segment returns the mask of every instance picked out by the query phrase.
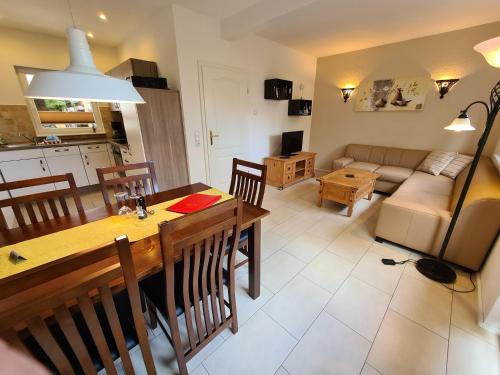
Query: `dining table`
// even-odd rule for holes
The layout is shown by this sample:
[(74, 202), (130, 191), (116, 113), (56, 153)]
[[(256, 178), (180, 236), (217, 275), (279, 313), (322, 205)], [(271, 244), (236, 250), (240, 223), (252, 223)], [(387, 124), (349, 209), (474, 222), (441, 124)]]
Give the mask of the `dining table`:
[[(114, 204), (86, 210), (82, 212), (64, 216), (40, 223), (31, 224), (26, 226), (0, 231), (0, 249), (29, 240), (34, 239), (99, 221), (117, 215), (118, 206)], [(0, 279), (0, 300), (10, 297), (19, 292), (39, 285), (54, 279), (63, 274), (66, 266), (85, 256), (86, 252), (82, 251), (55, 259), (43, 264), (11, 274)], [(248, 230), (248, 293), (254, 300), (260, 296), (261, 266), (261, 220), (271, 213), (266, 209), (243, 202), (242, 219), (242, 230)], [(161, 271), (163, 266), (159, 235), (157, 233), (130, 243), (137, 277), (140, 280)], [(147, 206), (157, 205), (169, 201), (205, 191), (212, 188), (202, 183), (196, 183), (145, 196)], [(115, 256), (104, 259), (83, 272), (87, 273), (98, 271), (102, 268), (119, 262), (118, 258)], [(119, 282), (124, 287), (123, 280)]]

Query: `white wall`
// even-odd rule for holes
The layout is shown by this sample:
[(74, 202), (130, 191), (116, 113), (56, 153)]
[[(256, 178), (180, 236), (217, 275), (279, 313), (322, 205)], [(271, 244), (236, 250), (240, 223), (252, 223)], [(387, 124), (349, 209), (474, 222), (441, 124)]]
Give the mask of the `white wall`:
[[(14, 70), (14, 65), (40, 68), (55, 69), (64, 69), (69, 63), (68, 47), (66, 38), (8, 28), (0, 27), (0, 105), (24, 105), (26, 104), (22, 94), (18, 79)], [(96, 65), (102, 71), (108, 70), (118, 63), (118, 56), (116, 48), (94, 44), (90, 45)]]
[(480, 291), (481, 298), (482, 322), (484, 326), (497, 334), (500, 334), (500, 278), (499, 274), (500, 266), (500, 239), (497, 239), (496, 243), (488, 257), (480, 273)]
[[(489, 101), (490, 89), (498, 82), (500, 70), (487, 64), (483, 57), (472, 49), (479, 42), (499, 35), (500, 22), (489, 24), (452, 32), (342, 54), (319, 58), (314, 96), (316, 110), (312, 125), (311, 149), (319, 153), (319, 168), (330, 169), (334, 158), (342, 154), (346, 145), (350, 143), (360, 143), (430, 150), (435, 149), (447, 149), (470, 153), (474, 151), (485, 122), (485, 111), (480, 105), (470, 109), (471, 120), (478, 127), (476, 132), (453, 133), (442, 129), (447, 125), (471, 102), (477, 100)], [(339, 89), (350, 83), (357, 86), (364, 80), (403, 77), (426, 76), (435, 80), (445, 78), (460, 78), (460, 82), (441, 100), (434, 85), (429, 90), (423, 110), (414, 112), (354, 112), (355, 93), (347, 103), (343, 102)], [(484, 154), (491, 154), (500, 135), (500, 118), (498, 118), (491, 134)]]
[(249, 97), (251, 116), (249, 127), (250, 160), (261, 162), (263, 157), (278, 153), (281, 141), (280, 136), (283, 131), (304, 130), (304, 149), (308, 150), (311, 117), (288, 117), (287, 112), (287, 101), (278, 101), (264, 100), (264, 80), (270, 78), (282, 78), (294, 81), (294, 97), (299, 97), (299, 83), (304, 83), (304, 98), (312, 99), (316, 67), (316, 59), (259, 37), (251, 37), (235, 42), (228, 42), (221, 39), (218, 21), (178, 6), (173, 6), (181, 94), (183, 109), (191, 182), (206, 182), (205, 155), (203, 145), (196, 146), (194, 137), (197, 130), (203, 135), (198, 72), (199, 61), (225, 65), (242, 69), (248, 73), (250, 93)]
[(119, 54), (120, 62), (130, 58), (137, 58), (157, 62), (160, 75), (167, 78), (169, 88), (175, 89), (179, 89), (179, 78), (174, 25), (172, 7), (167, 7), (153, 16), (148, 22), (143, 24), (140, 29), (134, 30), (134, 32), (127, 36), (126, 40), (119, 48)]

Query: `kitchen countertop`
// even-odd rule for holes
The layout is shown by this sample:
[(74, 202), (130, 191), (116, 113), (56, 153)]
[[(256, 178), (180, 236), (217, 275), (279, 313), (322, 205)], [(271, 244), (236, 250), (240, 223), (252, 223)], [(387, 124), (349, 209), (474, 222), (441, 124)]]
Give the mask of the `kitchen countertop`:
[(0, 152), (8, 151), (21, 150), (33, 149), (58, 147), (73, 146), (84, 145), (104, 143), (108, 143), (112, 145), (127, 148), (127, 144), (120, 144), (116, 142), (112, 139), (106, 138), (102, 138), (98, 139), (88, 139), (74, 140), (64, 141), (58, 144), (40, 144), (36, 145), (32, 143), (27, 143), (11, 144), (3, 146), (0, 146)]

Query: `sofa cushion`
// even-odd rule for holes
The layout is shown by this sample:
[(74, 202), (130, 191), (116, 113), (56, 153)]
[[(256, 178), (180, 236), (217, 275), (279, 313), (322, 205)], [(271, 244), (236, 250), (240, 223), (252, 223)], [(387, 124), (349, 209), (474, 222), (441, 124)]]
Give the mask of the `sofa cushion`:
[(441, 175), (435, 176), (425, 173), (426, 172), (415, 171), (400, 187), (396, 193), (400, 192), (409, 192), (417, 194), (418, 192), (423, 191), (444, 195), (451, 196), (453, 195), (454, 185), (454, 180), (447, 177)]
[(451, 200), (453, 194), (454, 180), (441, 175), (435, 176), (422, 172), (416, 171), (409, 177), (391, 197), (395, 199), (428, 207), (428, 209), (449, 211)]
[(357, 161), (368, 162), (369, 162), (371, 150), (371, 146), (367, 145), (349, 144), (346, 149), (345, 156), (348, 157), (352, 158)]
[(348, 165), (348, 168), (352, 168), (373, 172), (381, 166), (378, 164), (371, 163), (367, 162), (356, 161)]
[(370, 153), (370, 156), (368, 162), (374, 163), (376, 164), (383, 165), (384, 163), (385, 156), (387, 149), (387, 147), (377, 146), (372, 146)]
[(412, 169), (393, 166), (382, 166), (376, 170), (376, 173), (381, 174), (380, 180), (392, 182), (397, 183), (401, 183), (407, 179), (413, 172)]
[(333, 171), (344, 168), (354, 161), (354, 159), (347, 157), (340, 157), (342, 158), (335, 159), (333, 163)]
[[(399, 164), (396, 165), (398, 166), (415, 170), (425, 159), (430, 153), (429, 151), (417, 150), (403, 150)], [(391, 165), (386, 162), (385, 165)]]
[(418, 167), (417, 170), (431, 174), (435, 176), (439, 175), (457, 155), (457, 152), (437, 151), (432, 151), (426, 158)]
[(454, 179), (473, 161), (473, 157), (468, 155), (458, 154), (446, 167), (441, 173), (443, 175)]

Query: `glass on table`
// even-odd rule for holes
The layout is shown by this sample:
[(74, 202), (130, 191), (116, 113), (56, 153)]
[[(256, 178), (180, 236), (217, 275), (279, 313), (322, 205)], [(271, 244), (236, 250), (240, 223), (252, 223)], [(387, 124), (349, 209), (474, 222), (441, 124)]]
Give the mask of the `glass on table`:
[(114, 194), (114, 196), (117, 202), (118, 208), (119, 206), (118, 215), (128, 215), (132, 213), (133, 213), (133, 211), (127, 204), (128, 197), (128, 193), (126, 192), (118, 192)]

